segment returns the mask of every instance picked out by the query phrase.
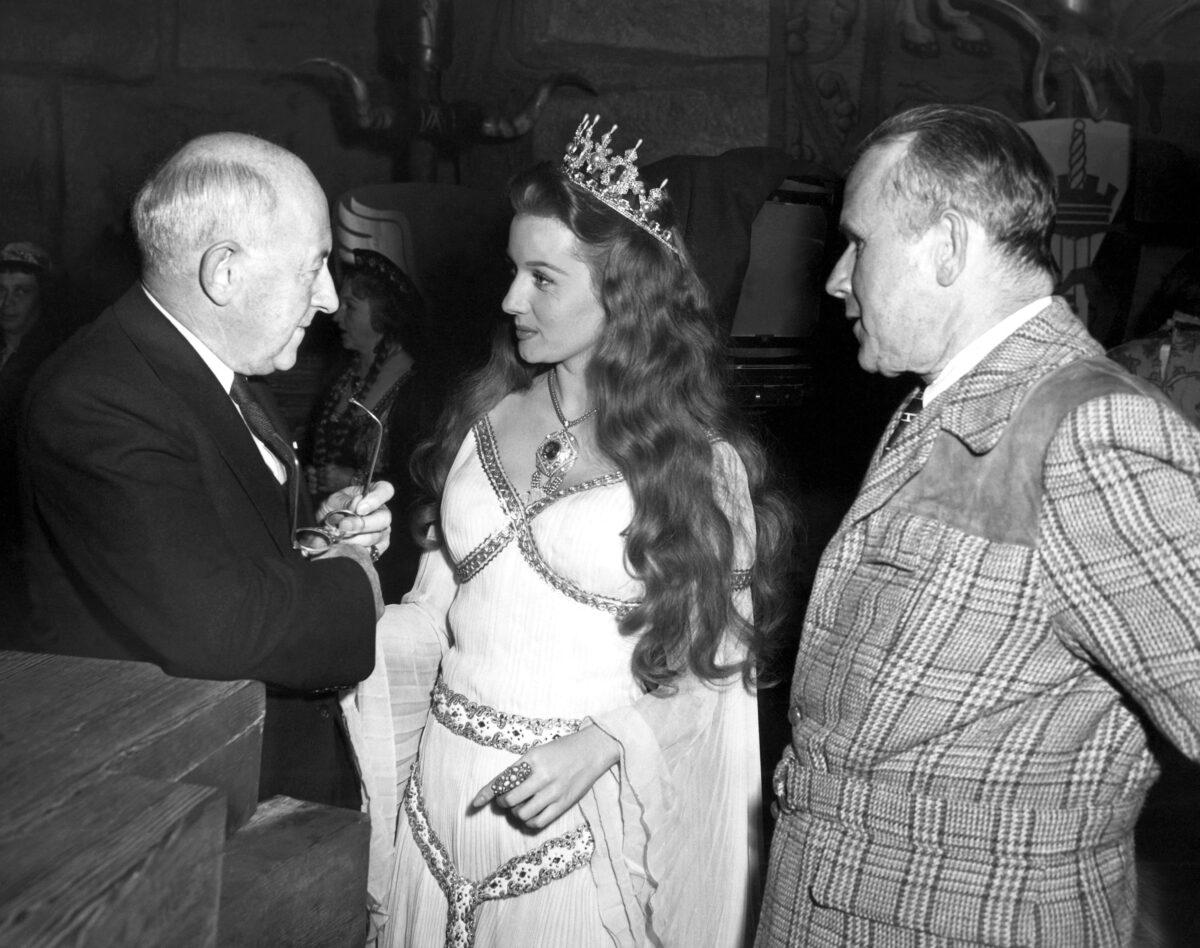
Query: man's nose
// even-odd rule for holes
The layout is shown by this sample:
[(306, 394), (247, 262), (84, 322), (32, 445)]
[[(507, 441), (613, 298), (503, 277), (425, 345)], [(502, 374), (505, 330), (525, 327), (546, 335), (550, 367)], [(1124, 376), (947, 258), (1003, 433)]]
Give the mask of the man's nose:
[(825, 284), (826, 293), (836, 298), (845, 299), (849, 294), (849, 276), (851, 269), (849, 262), (852, 248), (847, 247), (835, 264)]
[(312, 299), (312, 304), (317, 310), (328, 313), (336, 313), (339, 308), (339, 301), (335, 287), (327, 265), (324, 265), (314, 287)]

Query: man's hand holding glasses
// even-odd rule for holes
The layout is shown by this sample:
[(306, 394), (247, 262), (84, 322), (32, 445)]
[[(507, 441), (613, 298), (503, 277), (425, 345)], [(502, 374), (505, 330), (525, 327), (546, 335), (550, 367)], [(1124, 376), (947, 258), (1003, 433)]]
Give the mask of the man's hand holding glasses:
[(345, 545), (367, 548), (372, 561), (377, 560), (390, 544), (391, 513), (385, 505), (393, 497), (393, 486), (386, 481), (373, 481), (382, 441), (383, 427), (381, 420), (356, 398), (351, 398), (348, 405), (363, 412), (370, 422), (373, 430), (373, 447), (361, 483), (342, 488), (329, 496), (318, 511), (316, 525), (296, 527), (293, 531), (293, 546), (307, 557), (315, 557), (334, 552), (335, 548)]
[(391, 513), (386, 504), (394, 495), (393, 485), (386, 481), (380, 480), (373, 483), (365, 496), (360, 485), (348, 487), (331, 495), (322, 505), (317, 515), (319, 527), (297, 529), (297, 546), (305, 555), (314, 556), (327, 552), (333, 546), (347, 544), (369, 548), (372, 560), (378, 559), (390, 544)]

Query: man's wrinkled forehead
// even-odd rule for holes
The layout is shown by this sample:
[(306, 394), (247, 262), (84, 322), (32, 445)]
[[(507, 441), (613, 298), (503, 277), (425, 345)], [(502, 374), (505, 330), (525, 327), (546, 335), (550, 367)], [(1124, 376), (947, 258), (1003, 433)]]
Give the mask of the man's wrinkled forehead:
[(851, 172), (851, 181), (855, 181), (863, 196), (869, 200), (888, 200), (896, 194), (895, 182), (907, 153), (912, 134), (904, 136), (875, 144), (866, 150), (859, 158)]

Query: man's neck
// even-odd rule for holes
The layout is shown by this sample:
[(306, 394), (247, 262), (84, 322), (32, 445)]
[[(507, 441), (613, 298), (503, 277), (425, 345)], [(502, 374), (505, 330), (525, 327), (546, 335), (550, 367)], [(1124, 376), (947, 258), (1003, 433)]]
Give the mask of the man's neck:
[(946, 299), (940, 304), (955, 314), (945, 323), (955, 328), (954, 338), (948, 343), (941, 364), (920, 376), (929, 387), (960, 359), (960, 354), (976, 347), (976, 341), (993, 333), (996, 327), (1031, 303), (1049, 296), (1053, 291), (1053, 281), (1050, 275), (1040, 270), (1019, 270), (993, 253), (984, 260), (978, 261), (947, 289)]
[(217, 379), (225, 391), (229, 392), (235, 372), (185, 323), (177, 316), (143, 284), (143, 290), (150, 301), (179, 332), (200, 357)]
[(1027, 302), (1008, 313), (958, 351), (934, 377), (925, 379), (927, 386), (925, 390), (924, 404), (928, 404), (974, 368), (994, 349), (1045, 308), (1051, 302), (1051, 297), (1045, 296)]

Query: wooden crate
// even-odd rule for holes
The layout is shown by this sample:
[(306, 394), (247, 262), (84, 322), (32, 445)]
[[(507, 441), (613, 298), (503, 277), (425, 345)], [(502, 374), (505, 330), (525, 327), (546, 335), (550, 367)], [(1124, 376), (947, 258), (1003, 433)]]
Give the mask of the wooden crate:
[(363, 944), (369, 827), (365, 814), (278, 797), (256, 805), (265, 689), (255, 681), (213, 682), (171, 678), (148, 664), (0, 651), (0, 946), (205, 946), (289, 945), (322, 948)]
[(215, 787), (225, 795), (229, 832), (247, 823), (257, 804), (264, 698), (263, 685), (248, 681), (214, 682), (169, 677), (157, 667), (143, 663), (0, 651), (0, 804), (5, 810), (26, 807), (53, 795), (63, 784), (78, 789), (116, 774), (125, 774), (172, 782), (186, 782)]
[(369, 822), (366, 814), (277, 796), (261, 803), (250, 823), (228, 840), (225, 853), (218, 942), (220, 948), (355, 948), (364, 944), (367, 918), (365, 903)]
[(12, 812), (5, 809), (0, 827), (0, 944), (25, 948), (54, 945), (107, 946), (216, 945), (225, 806), (220, 793), (210, 788), (166, 783), (130, 776), (119, 776), (89, 784), (76, 793), (66, 792), (43, 804)]
[(208, 682), (171, 678), (148, 664), (0, 651), (0, 945), (216, 945), (225, 832), (248, 822), (256, 804), (264, 698), (262, 685), (249, 682)]

